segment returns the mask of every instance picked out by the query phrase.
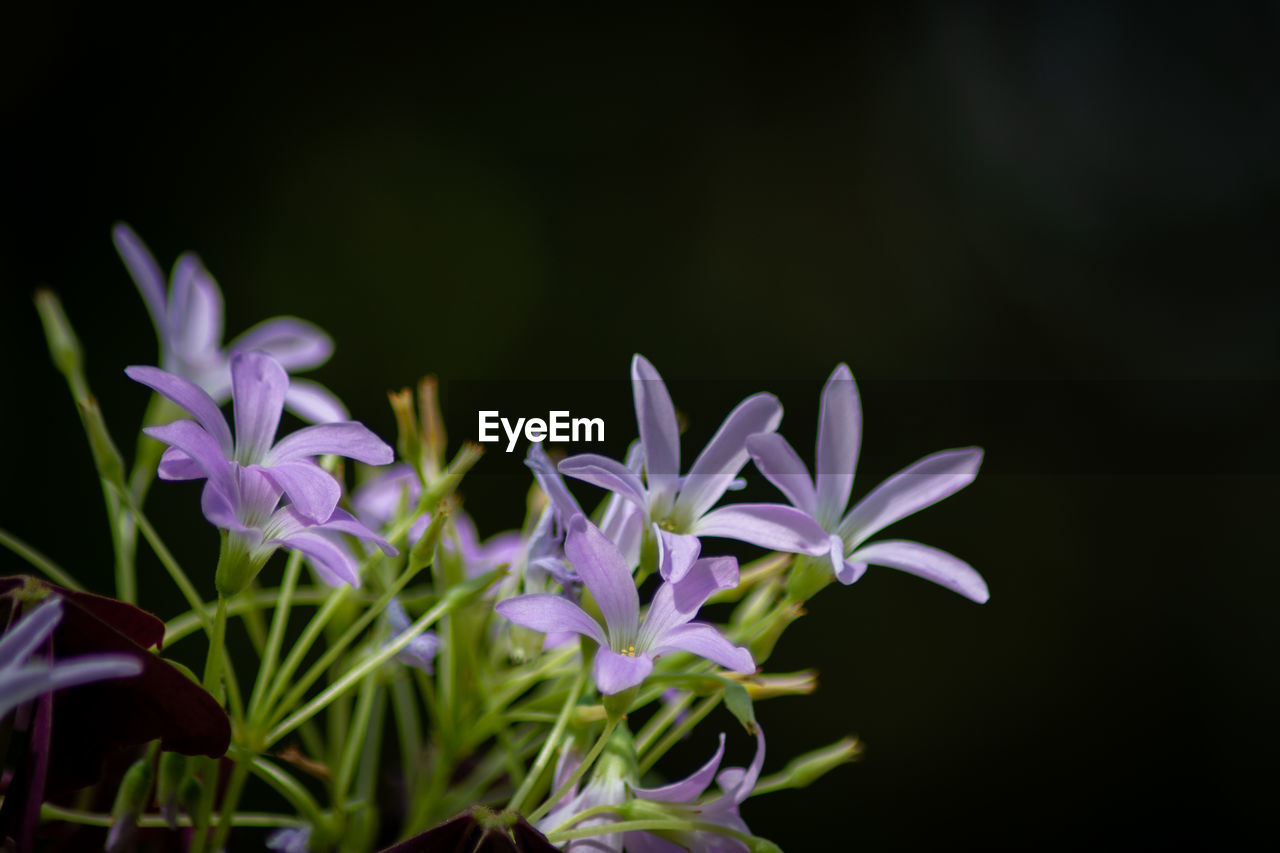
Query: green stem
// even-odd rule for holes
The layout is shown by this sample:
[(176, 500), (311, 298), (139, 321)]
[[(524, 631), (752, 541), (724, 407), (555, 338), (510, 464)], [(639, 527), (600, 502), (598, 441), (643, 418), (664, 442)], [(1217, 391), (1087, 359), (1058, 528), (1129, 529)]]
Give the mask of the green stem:
[(206, 632), (211, 635), (214, 627), (205, 610), (204, 602), (187, 575), (173, 556), (141, 509), (133, 500), (131, 495), (125, 493), (126, 502), (144, 536), (160, 561), (186, 600), (190, 608), (202, 617), (201, 622)]
[(508, 804), (508, 809), (515, 811), (519, 810), (548, 765), (562, 739), (572, 711), (585, 684), (588, 667), (584, 664), (580, 667), (551, 733), (541, 749), (532, 768)]
[(527, 820), (534, 824), (557, 803), (561, 801), (576, 785), (603, 750), (617, 725), (620, 719), (610, 719), (600, 737), (592, 749), (567, 780), (546, 799), (541, 806), (528, 816)]
[(226, 789), (214, 832), (211, 850), (216, 851), (222, 851), (232, 825), (231, 819), (234, 814), (250, 769), (250, 761), (248, 757), (243, 755), (237, 755), (232, 773)]
[(275, 599), (276, 603), (270, 628), (258, 673), (251, 695), (248, 710), (249, 720), (256, 720), (269, 685), (274, 675), (288, 620), (290, 610), (295, 594), (302, 563), (302, 553), (294, 550), (290, 555), (286, 565), (282, 584)]
[[(110, 827), (115, 819), (111, 815), (74, 809), (46, 803), (41, 806), (41, 820), (53, 820), (89, 826)], [(241, 812), (231, 816), (229, 823), (233, 826), (267, 828), (297, 826), (299, 822), (297, 816), (266, 813), (247, 813)], [(141, 828), (169, 828), (169, 823), (164, 816), (156, 814), (138, 816), (137, 825)], [(194, 824), (189, 816), (178, 815), (177, 824), (183, 827), (190, 827)], [(0, 805), (5, 799), (0, 796)]]
[[(228, 604), (228, 616), (239, 616), (249, 611), (251, 607), (269, 605), (277, 601), (282, 592), (278, 587), (259, 590), (247, 590), (237, 595)], [(167, 650), (174, 644), (201, 629), (203, 619), (195, 610), (189, 610), (167, 621), (166, 625), (164, 646)], [(291, 596), (293, 605), (319, 605), (327, 601), (332, 593), (331, 587), (307, 587), (295, 591)], [(216, 603), (206, 603), (204, 610), (204, 618), (211, 619), (216, 607)]]
[(643, 754), (657, 738), (678, 716), (691, 702), (693, 697), (691, 693), (685, 692), (676, 701), (668, 703), (649, 720), (636, 738), (635, 745), (637, 755)]
[[(212, 627), (202, 683), (204, 688), (221, 704), (223, 703), (220, 687), (223, 660), (225, 656), (224, 644), (227, 614), (226, 598), (220, 595)], [(205, 848), (218, 786), (219, 758), (206, 758), (204, 762), (206, 771), (200, 800), (195, 817), (195, 827), (191, 847), (192, 853), (201, 853)]]
[(326, 822), (325, 816), (312, 796), (295, 778), (281, 768), (261, 757), (252, 758), (250, 769), (253, 773), (268, 784), (290, 803), (299, 814), (309, 823), (318, 828), (324, 826)]
[(342, 586), (331, 590), (329, 596), (319, 610), (314, 614), (278, 671), (264, 701), (261, 703), (259, 717), (263, 716), (264, 711), (273, 707), (289, 683), (297, 669), (315, 641), (344, 599), (350, 587)]
[(8, 531), (0, 527), (0, 544), (35, 568), (41, 571), (56, 583), (66, 588), (77, 591), (84, 591), (84, 587), (80, 584), (52, 560)]
[(360, 753), (366, 747), (365, 738), (370, 721), (375, 699), (380, 686), (377, 678), (370, 677), (364, 680), (360, 692), (353, 721), (349, 730), (344, 731), (345, 745), (337, 773), (334, 779), (332, 802), (335, 808), (343, 810), (346, 796), (352, 780)]

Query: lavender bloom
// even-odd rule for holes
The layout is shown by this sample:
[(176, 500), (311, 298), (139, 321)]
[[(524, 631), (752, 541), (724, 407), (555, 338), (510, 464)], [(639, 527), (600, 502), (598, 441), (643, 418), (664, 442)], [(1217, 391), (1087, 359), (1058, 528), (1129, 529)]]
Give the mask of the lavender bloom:
[(827, 552), (827, 536), (810, 516), (794, 508), (776, 504), (740, 504), (711, 509), (735, 481), (748, 456), (746, 441), (749, 435), (774, 432), (781, 420), (781, 406), (773, 395), (757, 394), (744, 400), (729, 415), (685, 476), (680, 476), (679, 433), (673, 405), (662, 378), (647, 360), (636, 354), (632, 364), (632, 387), (643, 452), (645, 480), (625, 465), (597, 454), (581, 454), (562, 461), (559, 472), (603, 487), (632, 502), (643, 513), (646, 526), (660, 542), (664, 554), (660, 564), (663, 578), (680, 581), (700, 552), (699, 535), (736, 539), (770, 549), (819, 555)]
[[(579, 791), (575, 785), (560, 803), (539, 822), (539, 828), (546, 832), (553, 830), (578, 813), (600, 806), (621, 804), (627, 796), (627, 784), (616, 760), (609, 760), (610, 756), (606, 754), (588, 784)], [(567, 853), (622, 853), (625, 835), (621, 833), (610, 833), (570, 841), (564, 848)], [(580, 765), (583, 757), (575, 748), (563, 751), (557, 764), (553, 787), (557, 791)], [(618, 818), (608, 813), (578, 821), (573, 827), (583, 829), (615, 822)]]
[(51, 597), (22, 618), (0, 637), (0, 721), (20, 705), (43, 694), (64, 688), (101, 680), (136, 676), (142, 672), (142, 663), (128, 655), (94, 655), (56, 662), (28, 660), (49, 638), (62, 618), (61, 598)]
[[(288, 372), (304, 371), (326, 363), (333, 350), (332, 339), (316, 326), (294, 317), (271, 318), (256, 325), (222, 348), (223, 322), (223, 300), (219, 287), (195, 255), (187, 253), (180, 256), (172, 271), (167, 299), (161, 270), (146, 246), (127, 225), (119, 224), (113, 230), (113, 239), (119, 253), (144, 300), (158, 334), (162, 369), (196, 383), (220, 404), (226, 402), (232, 391), (229, 357), (236, 352), (260, 350), (272, 355)], [(323, 386), (313, 381), (292, 379), (285, 394), (285, 407), (304, 420), (319, 423), (347, 420), (349, 416), (341, 402)]]
[(556, 595), (528, 594), (497, 603), (496, 611), (514, 623), (544, 633), (571, 631), (594, 639), (600, 646), (595, 656), (593, 672), (599, 692), (610, 696), (641, 684), (653, 669), (653, 659), (670, 652), (687, 651), (744, 674), (754, 672), (754, 661), (747, 649), (734, 646), (710, 624), (691, 621), (707, 598), (717, 590), (733, 588), (738, 582), (738, 567), (733, 557), (697, 559), (680, 582), (666, 581), (656, 593), (642, 624), (639, 617), (639, 600), (631, 572), (618, 548), (580, 514), (570, 521), (565, 546), (567, 556), (606, 619), (603, 627), (575, 603)]
[[(316, 456), (335, 453), (371, 464), (387, 464), (394, 458), (391, 449), (360, 423), (344, 422), (308, 426), (274, 442), (288, 380), (283, 368), (267, 354), (238, 352), (231, 358), (232, 394), (236, 425), (235, 438), (213, 399), (191, 381), (152, 367), (129, 367), (125, 373), (186, 409), (196, 420), (182, 420), (163, 426), (146, 428), (145, 433), (169, 445), (160, 463), (159, 477), (172, 480), (208, 479), (202, 497), (202, 511), (212, 524), (231, 533), (231, 547), (247, 561), (251, 578), (277, 547), (295, 548), (310, 558), (325, 582), (359, 584), (356, 563), (336, 534), (346, 534), (373, 541), (390, 555), (396, 550), (337, 505), (341, 492), (340, 483), (311, 460)], [(289, 497), (290, 504), (278, 507), (282, 495)]]
[[(719, 774), (717, 781), (722, 791), (721, 797), (700, 804), (693, 802), (707, 789), (723, 758), (725, 735), (721, 733), (718, 751), (710, 760), (686, 779), (657, 788), (632, 787), (633, 792), (641, 799), (680, 805), (689, 810), (690, 816), (700, 822), (716, 824), (749, 835), (750, 831), (739, 815), (738, 807), (753, 791), (762, 769), (765, 753), (765, 744), (762, 730), (757, 726), (757, 752), (748, 768), (727, 768)], [(625, 834), (625, 846), (628, 853), (665, 853), (683, 850), (705, 851), (709, 853), (745, 853), (748, 849), (744, 843), (729, 836), (709, 831), (682, 832), (675, 835), (675, 843), (648, 832), (632, 831)]]
[(310, 841), (312, 833), (312, 827), (308, 824), (296, 827), (287, 827), (276, 830), (266, 840), (265, 845), (269, 850), (283, 851), (283, 853), (307, 853), (310, 849)]
[[(425, 631), (413, 638), (406, 647), (395, 655), (396, 660), (404, 664), (418, 668), (429, 674), (433, 673), (433, 660), (440, 644), (440, 638), (432, 632)], [(389, 626), (393, 635), (388, 642), (394, 641), (401, 634), (410, 629), (412, 623), (403, 607), (398, 600), (393, 598), (388, 605), (385, 614)]]
[(943, 451), (923, 458), (878, 485), (846, 514), (860, 445), (861, 415), (858, 392), (849, 368), (842, 363), (834, 370), (822, 392), (816, 455), (816, 483), (790, 445), (780, 435), (765, 433), (750, 436), (746, 445), (759, 471), (797, 507), (820, 524), (829, 536), (828, 554), (836, 578), (846, 586), (859, 579), (870, 563), (899, 569), (939, 584), (981, 604), (989, 598), (986, 582), (967, 563), (943, 551), (916, 542), (892, 540), (863, 544), (867, 539), (885, 527), (947, 497), (974, 481), (983, 457), (982, 449), (974, 447)]

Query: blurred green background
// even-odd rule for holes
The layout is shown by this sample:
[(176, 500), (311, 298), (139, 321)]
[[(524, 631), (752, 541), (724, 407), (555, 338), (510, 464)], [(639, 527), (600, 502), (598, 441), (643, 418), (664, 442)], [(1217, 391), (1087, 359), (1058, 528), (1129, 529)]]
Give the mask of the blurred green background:
[[(58, 289), (91, 357), (88, 374), (122, 447), (129, 447), (147, 396), (121, 370), (156, 358), (151, 324), (108, 239), (113, 221), (132, 223), (166, 267), (182, 250), (197, 250), (224, 289), (231, 335), (272, 314), (299, 314), (330, 331), (339, 349), (317, 374), (371, 427), (394, 436), (384, 393), (431, 371), (441, 377), (452, 438), (474, 437), (478, 407), (532, 416), (558, 405), (607, 418), (609, 452), (620, 454), (634, 433), (626, 376), (631, 353), (642, 352), (662, 371), (688, 420), (687, 459), (747, 392), (773, 390), (788, 409), (781, 430), (810, 461), (818, 390), (835, 363), (848, 362), (861, 384), (866, 427), (856, 495), (928, 451), (980, 443), (988, 458), (976, 485), (890, 531), (956, 552), (985, 575), (993, 596), (984, 607), (885, 568), (820, 595), (770, 663), (822, 670), (819, 695), (761, 704), (772, 771), (791, 755), (855, 732), (867, 742), (866, 758), (808, 790), (767, 795), (742, 809), (750, 827), (791, 849), (1236, 846), (1260, 830), (1274, 802), (1277, 567), (1272, 530), (1280, 462), (1273, 437), (1279, 367), (1276, 224), (1280, 219), (1280, 14), (1276, 5), (958, 4), (919, 2), (836, 11), (732, 8), (424, 10), (405, 18), (363, 7), (237, 17), (218, 8), (138, 18), (115, 7), (16, 9), (0, 35), (0, 236), (4, 524), (107, 592), (110, 544), (77, 418), (43, 348), (29, 294), (41, 282)], [(527, 478), (516, 454), (490, 453), (467, 482), (466, 503), (485, 533), (519, 524)], [(216, 537), (198, 516), (198, 488), (159, 484), (150, 507), (185, 565), (212, 569)], [(169, 616), (181, 606), (154, 562), (144, 561), (143, 604)], [(668, 768), (687, 772), (711, 751), (715, 731), (704, 731)], [(734, 760), (749, 758), (748, 740), (729, 729)], [(3, 552), (0, 573), (23, 571)]]

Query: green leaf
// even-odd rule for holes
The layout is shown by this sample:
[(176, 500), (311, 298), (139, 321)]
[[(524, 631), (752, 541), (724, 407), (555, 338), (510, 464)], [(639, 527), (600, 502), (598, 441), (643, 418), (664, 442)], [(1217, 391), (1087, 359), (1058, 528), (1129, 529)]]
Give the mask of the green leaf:
[(743, 725), (749, 734), (755, 735), (757, 730), (757, 724), (754, 714), (753, 704), (748, 692), (744, 686), (735, 682), (726, 683), (724, 700), (727, 708)]

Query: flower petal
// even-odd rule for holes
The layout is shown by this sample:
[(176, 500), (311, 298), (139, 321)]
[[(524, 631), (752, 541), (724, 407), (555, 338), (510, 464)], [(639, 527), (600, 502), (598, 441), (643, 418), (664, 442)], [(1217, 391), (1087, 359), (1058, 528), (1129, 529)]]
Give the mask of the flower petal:
[(0, 672), (14, 668), (24, 662), (53, 631), (62, 618), (62, 605), (61, 598), (54, 596), (44, 601), (35, 609), (26, 614), (8, 631), (0, 636)]
[(829, 550), (829, 535), (809, 516), (799, 509), (778, 504), (735, 504), (714, 510), (697, 521), (692, 532), (699, 536), (714, 536), (739, 540), (774, 550), (822, 556)]
[(762, 727), (756, 725), (757, 750), (750, 765), (744, 770), (740, 768), (727, 768), (719, 775), (717, 782), (725, 793), (725, 798), (736, 805), (741, 803), (752, 793), (762, 770), (766, 750)]
[(849, 548), (854, 548), (881, 529), (943, 499), (973, 482), (982, 461), (983, 451), (975, 447), (940, 452), (921, 459), (884, 481), (854, 506), (839, 525), (838, 531)]
[(341, 496), (341, 486), (331, 475), (312, 462), (299, 460), (275, 464), (270, 467), (248, 466), (248, 470), (255, 470), (267, 477), (285, 493), (299, 513), (314, 523), (326, 521), (334, 511)]
[(606, 645), (602, 645), (597, 651), (593, 667), (593, 672), (598, 690), (605, 695), (613, 695), (641, 684), (653, 669), (653, 660), (648, 654), (640, 653), (635, 656), (618, 654)]
[(184, 253), (176, 262), (171, 279), (172, 283), (168, 309), (170, 330), (174, 349), (185, 358), (192, 359), (217, 355), (223, 332), (223, 301), (219, 288), (194, 254)]
[(356, 588), (360, 587), (359, 566), (346, 548), (333, 539), (313, 530), (307, 529), (282, 540), (267, 540), (272, 543), (301, 552), (308, 558), (320, 579), (325, 585), (334, 586), (346, 584)]
[(850, 585), (860, 579), (867, 569), (867, 563), (855, 563), (848, 560), (843, 560), (839, 568), (835, 569), (835, 575), (837, 580), (844, 585)]
[(231, 357), (232, 391), (235, 427), (237, 459), (245, 464), (264, 461), (272, 447), (283, 409), (283, 402), (288, 383), (288, 377), (284, 369), (272, 357), (261, 352), (238, 352)]
[(612, 459), (596, 454), (579, 454), (566, 458), (559, 463), (558, 469), (561, 474), (588, 482), (613, 492), (633, 502), (644, 512), (648, 509), (645, 489), (638, 476), (623, 465)]
[(304, 421), (317, 424), (330, 423), (349, 420), (350, 416), (347, 409), (335, 394), (319, 383), (309, 380), (291, 377), (284, 403), (286, 409)]
[(978, 603), (985, 603), (989, 598), (988, 588), (982, 577), (964, 561), (944, 551), (919, 543), (901, 540), (888, 540), (873, 543), (857, 550), (849, 556), (848, 562), (855, 564), (873, 564), (898, 569), (936, 583)]
[(289, 460), (304, 459), (327, 454), (334, 454), (357, 460), (372, 465), (384, 465), (393, 462), (394, 453), (390, 446), (362, 424), (352, 421), (320, 424), (302, 428), (282, 438), (266, 455), (266, 464), (273, 466)]
[(286, 371), (301, 372), (321, 365), (333, 354), (333, 340), (322, 330), (313, 324), (295, 317), (278, 317), (262, 321), (245, 332), (229, 343), (227, 349), (233, 353), (245, 351), (259, 350), (271, 355)]
[(820, 417), (816, 452), (815, 473), (817, 500), (817, 516), (826, 528), (839, 519), (848, 502), (860, 447), (861, 431), (861, 414), (860, 401), (856, 385), (847, 364), (839, 364), (829, 378), (821, 394)]
[(607, 647), (607, 638), (598, 623), (580, 607), (567, 599), (557, 595), (536, 593), (518, 596), (499, 602), (494, 606), (497, 612), (515, 624), (543, 633), (570, 631), (586, 636), (600, 644), (602, 648)]
[(746, 445), (754, 463), (767, 480), (780, 490), (794, 506), (811, 516), (816, 516), (817, 502), (813, 481), (804, 464), (790, 445), (782, 436), (775, 433), (765, 433), (749, 436)]
[(633, 397), (639, 431), (644, 451), (644, 463), (647, 481), (650, 489), (664, 506), (677, 491), (680, 468), (679, 430), (673, 404), (661, 376), (643, 356), (635, 354), (631, 370)]
[(681, 582), (664, 582), (654, 595), (640, 633), (639, 648), (646, 649), (657, 647), (670, 630), (693, 619), (701, 607), (715, 591), (735, 588), (739, 581), (739, 572), (736, 559), (732, 557), (714, 557), (697, 560)]
[(89, 655), (83, 657), (60, 661), (53, 665), (35, 664), (4, 670), (3, 690), (0, 694), (0, 719), (23, 703), (49, 692), (86, 683), (109, 679), (136, 676), (142, 671), (142, 662), (129, 655)]
[(702, 794), (714, 779), (724, 754), (725, 734), (720, 733), (718, 749), (704, 765), (682, 780), (659, 787), (653, 788), (632, 787), (633, 792), (642, 799), (666, 802), (690, 802)]
[(161, 457), (157, 472), (160, 479), (175, 481), (202, 479), (206, 476), (202, 468), (184, 452), (175, 447), (170, 446), (166, 448)]
[(144, 428), (143, 433), (181, 450), (202, 469), (213, 485), (229, 497), (236, 494), (232, 472), (233, 461), (228, 460), (214, 438), (203, 428), (190, 420), (179, 420), (167, 425)]
[(750, 674), (755, 672), (756, 664), (747, 648), (735, 646), (712, 625), (700, 622), (693, 622), (677, 626), (667, 632), (650, 651), (655, 656), (674, 651), (687, 651), (739, 673)]
[(225, 418), (213, 398), (200, 387), (186, 379), (152, 366), (131, 366), (124, 369), (127, 376), (159, 393), (190, 413), (209, 435), (213, 437), (225, 457), (230, 458), (233, 452), (232, 435)]
[(169, 337), (167, 319), (164, 277), (156, 261), (143, 242), (127, 224), (119, 223), (113, 229), (112, 235), (117, 251), (134, 281), (145, 303), (164, 346)]
[(635, 637), (638, 624), (639, 599), (630, 569), (618, 548), (581, 514), (570, 520), (565, 546), (566, 556), (596, 601), (606, 621), (607, 633), (611, 640), (629, 642)]
[(654, 536), (659, 544), (659, 568), (661, 577), (665, 580), (676, 582), (683, 579), (700, 554), (701, 544), (697, 536), (689, 534), (679, 534), (662, 530), (655, 523), (650, 526)]
[(695, 461), (687, 476), (683, 478), (676, 504), (677, 511), (686, 517), (696, 519), (712, 507), (723, 495), (749, 458), (746, 442), (749, 436), (760, 433), (771, 433), (778, 428), (782, 415), (782, 408), (777, 398), (770, 394), (760, 393), (747, 398), (732, 411)]
[(637, 566), (639, 562), (644, 516), (644, 512), (632, 502), (616, 494), (610, 495), (600, 526), (602, 533), (618, 546), (628, 566)]
[(548, 457), (541, 442), (531, 442), (527, 452), (525, 463), (534, 473), (536, 480), (554, 508), (562, 525), (566, 525), (576, 515), (583, 514), (579, 504), (568, 490), (555, 466)]

